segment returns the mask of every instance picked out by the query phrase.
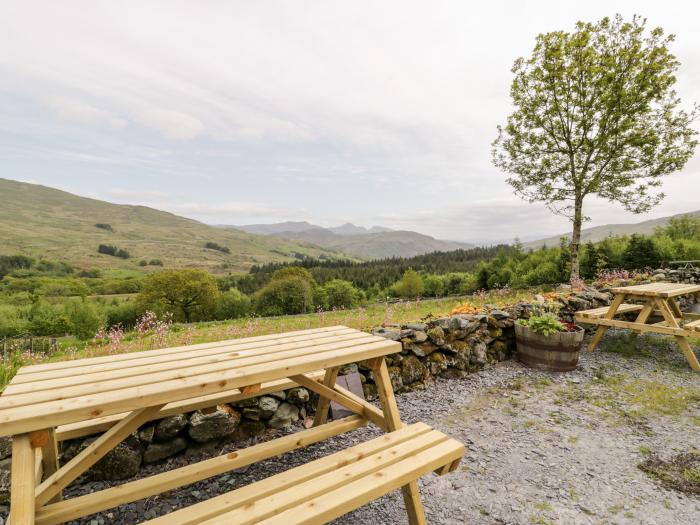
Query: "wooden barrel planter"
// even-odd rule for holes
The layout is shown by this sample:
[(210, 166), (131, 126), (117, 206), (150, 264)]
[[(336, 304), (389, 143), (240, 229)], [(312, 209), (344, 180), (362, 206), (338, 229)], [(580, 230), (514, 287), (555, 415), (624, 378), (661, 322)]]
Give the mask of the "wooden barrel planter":
[(546, 336), (532, 330), (526, 326), (516, 323), (515, 329), (518, 360), (528, 366), (542, 370), (562, 372), (574, 370), (578, 364), (580, 348), (581, 348), (585, 332), (582, 328), (578, 327), (578, 331), (570, 332), (561, 332)]

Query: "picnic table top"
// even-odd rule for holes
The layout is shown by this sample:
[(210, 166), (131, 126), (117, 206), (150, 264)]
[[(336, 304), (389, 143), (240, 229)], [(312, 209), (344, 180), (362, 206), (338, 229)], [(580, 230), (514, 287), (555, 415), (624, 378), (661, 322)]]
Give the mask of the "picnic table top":
[(689, 294), (700, 293), (700, 284), (691, 285), (691, 284), (663, 282), (656, 282), (647, 284), (622, 287), (616, 287), (611, 289), (613, 293), (618, 294), (634, 295), (639, 296), (652, 296), (666, 298)]
[(400, 343), (343, 326), (321, 328), (193, 345), (40, 364), (21, 368), (0, 397), (0, 437), (45, 429), (195, 397), (235, 389), (395, 353), (401, 350)]

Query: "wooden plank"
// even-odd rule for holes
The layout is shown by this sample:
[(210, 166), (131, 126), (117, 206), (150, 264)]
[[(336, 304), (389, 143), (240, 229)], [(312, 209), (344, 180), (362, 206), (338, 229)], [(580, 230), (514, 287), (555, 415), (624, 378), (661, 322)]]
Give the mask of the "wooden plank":
[[(234, 403), (248, 398), (252, 395), (244, 394), (238, 389), (233, 389), (222, 392), (171, 403), (164, 406), (153, 419), (159, 419), (183, 413), (216, 406), (220, 404)], [(56, 430), (57, 441), (61, 441), (83, 437), (103, 432), (110, 428), (118, 421), (126, 417), (129, 413), (119, 413), (112, 415), (60, 426)], [(257, 396), (289, 389), (298, 386), (295, 382), (286, 379), (262, 383), (260, 392), (251, 396)], [(321, 380), (324, 372), (318, 371), (306, 375), (315, 380)]]
[[(372, 368), (379, 398), (381, 403), (387, 427), (390, 431), (399, 429), (404, 425), (401, 421), (385, 359), (376, 359), (372, 364)], [(420, 500), (420, 496), (416, 481), (413, 479), (402, 487), (402, 493), (410, 525), (425, 525), (427, 522), (423, 506)]]
[[(606, 306), (607, 307), (603, 307), (575, 312), (575, 316), (583, 319), (592, 318), (604, 317), (609, 311), (610, 307)], [(632, 312), (639, 311), (643, 310), (644, 306), (635, 304), (621, 304), (615, 314), (620, 314)]]
[(12, 444), (12, 457), (10, 499), (10, 520), (15, 525), (31, 525), (35, 523), (35, 498), (36, 472), (35, 467), (36, 461), (34, 449), (31, 444), (31, 440), (28, 434), (13, 435)]
[[(155, 371), (147, 374), (113, 378), (110, 372), (100, 373), (101, 379), (97, 378), (93, 381), (82, 384), (44, 389), (46, 381), (35, 385), (31, 384), (25, 385), (31, 388), (38, 387), (43, 389), (35, 392), (28, 392), (17, 395), (0, 397), (0, 409), (12, 407), (25, 406), (52, 401), (71, 398), (151, 384), (162, 384), (185, 377), (190, 377), (227, 370), (240, 370), (243, 374), (247, 367), (265, 363), (272, 367), (295, 357), (310, 356), (336, 350), (348, 349), (365, 344), (383, 341), (379, 337), (367, 336), (360, 339), (356, 339), (314, 346), (274, 352), (238, 359), (226, 359), (226, 357), (218, 357), (216, 362), (194, 366), (186, 366), (159, 372)], [(251, 385), (241, 385), (246, 387)]]
[[(94, 364), (101, 365), (118, 362), (143, 359), (158, 356), (177, 357), (177, 354), (185, 354), (203, 349), (230, 346), (246, 345), (252, 343), (256, 344), (271, 340), (276, 341), (291, 338), (302, 338), (300, 340), (308, 340), (307, 336), (314, 337), (318, 334), (324, 334), (337, 331), (344, 333), (354, 330), (338, 324), (337, 326), (314, 329), (307, 329), (283, 333), (273, 334), (190, 345), (135, 352), (108, 355), (89, 358), (84, 358), (31, 365), (23, 367), (18, 371), (17, 375), (31, 374), (53, 370), (73, 368), (81, 368)], [(296, 341), (283, 341), (287, 343)]]
[(40, 509), (37, 514), (37, 525), (54, 525), (75, 519), (164, 492), (255, 463), (364, 426), (367, 421), (359, 416), (354, 416), (328, 423), (230, 453), (141, 479), (46, 506)]
[[(76, 374), (74, 370), (67, 376), (50, 379), (46, 378), (35, 381), (26, 379), (22, 382), (9, 384), (2, 398), (12, 395), (65, 388), (75, 387), (79, 385), (90, 385), (106, 381), (116, 381), (122, 378), (131, 378), (139, 376), (143, 383), (147, 382), (150, 377), (157, 373), (187, 369), (204, 365), (220, 363), (229, 363), (233, 366), (238, 365), (242, 366), (248, 361), (257, 357), (270, 357), (278, 353), (299, 350), (309, 353), (331, 347), (340, 347), (367, 342), (376, 341), (377, 337), (359, 332), (339, 336), (327, 337), (312, 340), (232, 352), (227, 349), (217, 350), (214, 354), (198, 356), (177, 361), (170, 361), (133, 367), (121, 367), (115, 370), (110, 369), (90, 372), (96, 367), (87, 367)], [(29, 377), (40, 376), (35, 374)]]
[[(318, 524), (326, 523), (413, 480), (438, 468), (443, 464), (451, 462), (463, 454), (464, 447), (453, 440), (449, 440), (374, 472), (370, 480), (361, 478), (330, 491), (264, 520), (257, 522), (261, 525)], [(207, 525), (220, 525), (233, 523), (227, 519), (229, 515), (225, 514), (204, 522)]]
[[(327, 421), (328, 412), (331, 400), (322, 396), (318, 399), (313, 425), (316, 426), (323, 424)], [(323, 385), (331, 388), (335, 385), (339, 370), (339, 367), (333, 367), (333, 368), (326, 370), (323, 381)]]
[[(79, 368), (53, 370), (20, 376), (16, 376), (8, 387), (12, 387), (10, 393), (24, 391), (19, 387), (24, 387), (28, 384), (53, 388), (67, 384), (78, 384), (106, 377), (112, 378), (172, 369), (174, 364), (181, 367), (216, 362), (222, 358), (236, 359), (278, 351), (317, 346), (328, 343), (365, 338), (370, 335), (359, 331), (348, 330), (344, 333), (334, 333), (318, 337), (291, 338), (289, 342), (269, 341), (264, 343), (242, 345), (235, 347), (227, 346), (193, 351), (179, 359), (173, 359), (173, 356), (157, 356), (130, 361), (119, 361), (96, 365), (86, 365)], [(60, 380), (73, 379), (73, 382), (61, 383)], [(76, 369), (80, 370), (80, 378), (76, 377)]]
[(682, 337), (676, 337), (677, 344), (678, 344), (685, 356), (689, 364), (694, 371), (700, 372), (700, 363), (693, 350), (686, 338)]
[(339, 392), (302, 375), (296, 375), (289, 378), (308, 389), (313, 391), (346, 407), (355, 413), (368, 419), (381, 428), (386, 430), (387, 426), (383, 414), (375, 407), (366, 402), (359, 402), (354, 399), (347, 397)]
[(661, 326), (655, 326), (627, 321), (616, 320), (612, 319), (597, 319), (594, 324), (601, 325), (604, 327), (610, 327), (623, 328), (633, 330), (640, 332), (651, 332), (668, 335), (687, 335), (691, 332), (678, 328), (674, 328)]
[[(57, 442), (55, 429), (47, 429), (47, 439), (41, 449), (42, 455), (42, 467), (43, 477), (47, 478), (59, 470), (59, 463), (58, 442)], [(50, 502), (56, 502), (62, 500), (62, 494), (60, 490)], [(42, 476), (36, 481), (39, 482), (43, 480)]]
[(591, 352), (595, 349), (602, 339), (608, 328), (602, 323), (599, 322), (602, 320), (612, 320), (617, 313), (618, 308), (622, 305), (626, 296), (622, 293), (615, 296), (608, 310), (605, 314), (602, 319), (597, 319), (599, 325), (589, 344), (588, 351)]
[(225, 514), (226, 523), (240, 525), (252, 525), (292, 508), (298, 507), (305, 502), (324, 495), (329, 492), (346, 486), (354, 481), (362, 481), (364, 485), (374, 483), (376, 472), (403, 460), (410, 459), (424, 451), (435, 448), (448, 441), (448, 437), (438, 431), (431, 431), (415, 438), (395, 445), (389, 449), (365, 456), (348, 465), (336, 460), (336, 468), (290, 487), (283, 491), (278, 490), (266, 497), (257, 498), (253, 504), (238, 506)]
[(14, 434), (118, 413), (142, 407), (171, 402), (243, 386), (256, 382), (265, 382), (293, 375), (301, 374), (394, 353), (401, 350), (401, 343), (383, 340), (378, 342), (355, 347), (295, 358), (280, 362), (273, 366), (265, 364), (239, 369), (222, 371), (192, 377), (188, 376), (172, 381), (107, 392), (100, 394), (7, 409), (0, 411), (0, 436)]
[(69, 484), (102, 458), (106, 454), (160, 410), (161, 406), (153, 406), (134, 411), (90, 444), (62, 467), (45, 479), (36, 489), (36, 504), (40, 507), (50, 501), (56, 496)]
[(320, 458), (311, 462), (280, 473), (227, 493), (179, 510), (148, 522), (149, 525), (192, 525), (240, 507), (253, 505), (258, 500), (294, 487), (303, 482), (313, 479), (347, 465), (351, 465), (364, 458), (388, 450), (394, 446), (430, 432), (431, 428), (423, 423), (419, 423), (354, 446), (331, 455)]
[(685, 329), (689, 329), (700, 330), (700, 319), (686, 323), (684, 326)]

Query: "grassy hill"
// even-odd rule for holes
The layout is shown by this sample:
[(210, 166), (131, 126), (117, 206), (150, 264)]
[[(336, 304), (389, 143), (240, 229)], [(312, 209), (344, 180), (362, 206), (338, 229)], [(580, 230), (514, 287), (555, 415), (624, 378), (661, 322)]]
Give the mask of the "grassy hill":
[[(700, 210), (696, 211), (636, 223), (622, 224), (610, 224), (596, 227), (588, 228), (582, 230), (582, 242), (590, 241), (595, 242), (601, 241), (608, 237), (620, 236), (636, 234), (651, 235), (657, 228), (666, 226), (671, 218), (686, 215), (700, 217)], [(561, 237), (565, 237), (570, 240), (571, 232), (535, 241), (523, 242), (523, 246), (527, 248), (538, 248), (544, 245), (549, 247), (558, 245)]]
[[(334, 255), (327, 250), (274, 237), (255, 235), (232, 229), (221, 229), (169, 213), (142, 206), (120, 205), (78, 196), (45, 186), (0, 179), (0, 255), (20, 253), (66, 262), (79, 267), (139, 268), (138, 262), (143, 259), (160, 259), (166, 267), (201, 267), (216, 272), (247, 270), (253, 264), (290, 261), (298, 254), (316, 257)], [(125, 259), (97, 253), (99, 244), (113, 245), (126, 250), (131, 254), (131, 258)], [(208, 242), (227, 248), (230, 253), (204, 248)], [(112, 229), (97, 228), (96, 224), (108, 225)]]

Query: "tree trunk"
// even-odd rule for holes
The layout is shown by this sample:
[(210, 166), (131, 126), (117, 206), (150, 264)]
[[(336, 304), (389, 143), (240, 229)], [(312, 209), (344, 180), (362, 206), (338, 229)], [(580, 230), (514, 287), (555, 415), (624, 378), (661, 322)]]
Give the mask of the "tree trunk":
[(573, 227), (572, 238), (570, 247), (571, 263), (571, 271), (570, 278), (571, 282), (580, 278), (580, 250), (581, 230), (583, 217), (582, 214), (582, 204), (583, 198), (576, 197), (574, 206), (575, 206), (573, 222)]

